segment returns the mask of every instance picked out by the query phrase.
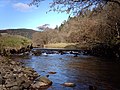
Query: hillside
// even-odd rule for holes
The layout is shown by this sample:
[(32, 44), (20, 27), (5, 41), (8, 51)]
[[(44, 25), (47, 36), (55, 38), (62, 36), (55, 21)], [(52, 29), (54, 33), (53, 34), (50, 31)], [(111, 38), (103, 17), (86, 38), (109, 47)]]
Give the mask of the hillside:
[(3, 34), (16, 35), (24, 36), (25, 37), (31, 39), (32, 38), (32, 34), (36, 32), (38, 32), (32, 29), (6, 29), (4, 30), (0, 30), (0, 33)]

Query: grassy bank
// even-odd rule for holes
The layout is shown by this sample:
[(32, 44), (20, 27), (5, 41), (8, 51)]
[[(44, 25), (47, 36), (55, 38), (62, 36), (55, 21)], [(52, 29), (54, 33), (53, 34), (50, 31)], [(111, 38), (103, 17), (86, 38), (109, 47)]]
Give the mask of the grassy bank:
[(47, 44), (43, 46), (46, 48), (59, 48), (72, 49), (79, 49), (88, 50), (93, 46), (91, 44), (85, 43), (87, 44), (83, 43), (85, 44), (73, 43), (50, 43), (52, 44)]
[(14, 49), (12, 48), (17, 49), (18, 49), (24, 46), (26, 46), (31, 43), (31, 40), (28, 39), (24, 37), (16, 35), (3, 35), (5, 36), (1, 36), (0, 39), (0, 49), (4, 49), (2, 48), (8, 49), (12, 49), (10, 48)]

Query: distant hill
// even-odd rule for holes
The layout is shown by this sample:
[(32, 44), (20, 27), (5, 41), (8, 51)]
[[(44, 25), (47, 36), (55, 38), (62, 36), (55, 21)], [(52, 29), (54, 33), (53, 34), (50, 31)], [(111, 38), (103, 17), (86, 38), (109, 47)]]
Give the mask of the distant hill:
[(38, 32), (32, 29), (6, 29), (4, 30), (0, 30), (0, 34), (2, 35), (3, 34), (16, 35), (18, 35), (26, 37), (30, 39), (32, 39), (32, 34), (36, 32)]

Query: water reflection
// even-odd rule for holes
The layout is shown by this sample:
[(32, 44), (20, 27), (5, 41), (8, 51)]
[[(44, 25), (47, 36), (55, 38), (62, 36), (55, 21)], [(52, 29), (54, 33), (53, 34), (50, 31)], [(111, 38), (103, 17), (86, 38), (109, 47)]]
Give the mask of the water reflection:
[[(48, 88), (48, 90), (88, 90), (88, 86), (90, 85), (94, 85), (97, 86), (98, 90), (119, 90), (120, 88), (120, 84), (119, 86), (120, 80), (120, 71), (119, 73), (120, 68), (120, 64), (115, 62), (107, 61), (105, 59), (97, 58), (96, 57), (80, 55), (79, 57), (74, 57), (73, 55), (67, 54), (63, 55), (55, 54), (48, 54), (50, 55), (45, 56), (47, 55), (37, 56), (33, 56), (29, 59), (23, 59), (22, 62), (24, 62), (25, 65), (34, 68), (40, 75), (44, 76), (49, 74), (49, 77), (53, 82), (53, 83), (52, 87)], [(73, 88), (67, 87), (62, 86), (61, 84), (65, 82), (72, 82), (76, 84), (76, 87)], [(50, 74), (47, 72), (51, 72), (49, 71), (58, 72), (55, 74)]]

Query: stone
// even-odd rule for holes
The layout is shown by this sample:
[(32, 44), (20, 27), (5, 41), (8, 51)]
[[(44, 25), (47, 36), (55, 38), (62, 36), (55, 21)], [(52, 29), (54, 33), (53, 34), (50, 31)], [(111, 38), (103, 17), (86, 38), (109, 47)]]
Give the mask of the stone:
[(0, 90), (5, 90), (5, 87), (2, 85), (0, 85)]
[(39, 50), (34, 50), (33, 52), (32, 50), (33, 55), (38, 56), (42, 54), (43, 53)]
[(77, 86), (73, 83), (71, 82), (67, 82), (61, 85), (63, 85), (64, 86), (69, 87), (73, 87)]
[(20, 90), (19, 86), (14, 86), (9, 89), (11, 90)]
[(56, 72), (47, 72), (50, 74), (56, 74)]
[(46, 75), (46, 77), (49, 77), (49, 75)]
[(37, 79), (37, 81), (31, 85), (33, 89), (34, 87), (35, 89), (38, 88), (38, 89), (43, 87), (47, 87), (51, 85), (52, 85), (52, 81), (51, 81), (46, 77), (39, 77), (41, 78)]
[(3, 79), (1, 75), (0, 76), (0, 86), (2, 83), (2, 79)]
[(3, 78), (0, 74), (0, 85), (6, 84), (5, 83), (5, 79), (3, 79)]
[(32, 88), (39, 88), (48, 86), (46, 83), (42, 82), (35, 82), (37, 83), (32, 84)]
[(26, 82), (22, 84), (22, 85), (24, 89), (28, 89), (30, 87), (31, 83), (32, 82)]
[(17, 82), (14, 82), (10, 81), (12, 82), (7, 82), (6, 87), (9, 88), (15, 86), (17, 86)]
[(40, 77), (39, 80), (41, 82), (43, 82), (47, 84), (48, 85), (52, 85), (52, 81), (51, 81), (46, 77)]
[(15, 65), (17, 63), (15, 61), (11, 61), (10, 64)]

